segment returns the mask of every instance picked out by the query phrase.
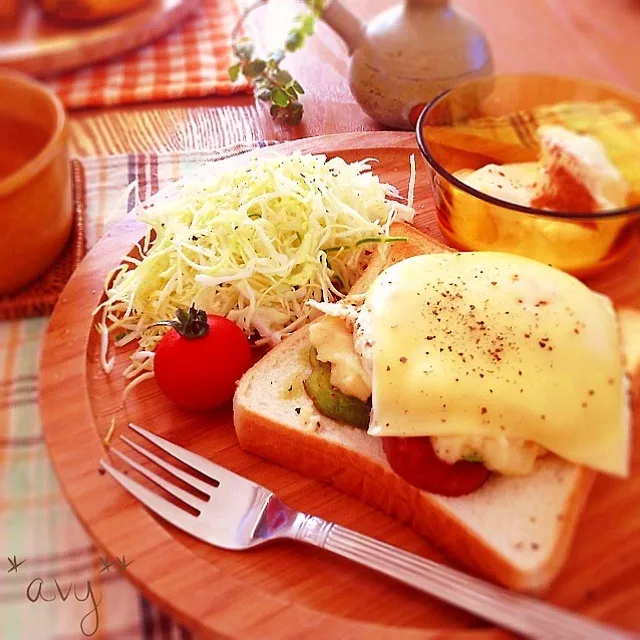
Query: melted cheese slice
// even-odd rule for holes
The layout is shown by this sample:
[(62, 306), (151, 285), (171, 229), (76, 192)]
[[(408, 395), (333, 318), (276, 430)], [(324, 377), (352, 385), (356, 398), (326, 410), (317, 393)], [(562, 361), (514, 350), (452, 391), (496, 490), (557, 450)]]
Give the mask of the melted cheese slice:
[(592, 291), (570, 275), (530, 259), (498, 252), (421, 255), (392, 265), (379, 276), (368, 291), (366, 304), (373, 343), (371, 354), (372, 378), (372, 421), (368, 432), (375, 436), (480, 435), (530, 439), (569, 461), (618, 475), (628, 475), (630, 413), (628, 391), (616, 317), (609, 299)]

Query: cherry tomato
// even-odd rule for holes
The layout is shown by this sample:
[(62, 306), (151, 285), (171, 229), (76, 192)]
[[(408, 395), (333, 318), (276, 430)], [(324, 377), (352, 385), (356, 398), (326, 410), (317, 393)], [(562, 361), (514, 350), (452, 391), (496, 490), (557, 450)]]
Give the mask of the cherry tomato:
[(451, 497), (463, 495), (473, 492), (485, 483), (491, 473), (482, 463), (463, 461), (459, 461), (453, 464), (449, 464), (443, 461), (436, 455), (431, 442), (431, 437), (382, 437), (383, 450), (392, 469), (405, 480), (418, 488), (429, 492)]
[(217, 408), (231, 401), (235, 391), (237, 382), (252, 363), (249, 341), (241, 329), (233, 322), (222, 316), (207, 314), (192, 307), (188, 312), (180, 311), (176, 320), (169, 323), (172, 327), (162, 338), (156, 348), (154, 362), (155, 378), (159, 387), (173, 402), (184, 408), (194, 410), (208, 410)]

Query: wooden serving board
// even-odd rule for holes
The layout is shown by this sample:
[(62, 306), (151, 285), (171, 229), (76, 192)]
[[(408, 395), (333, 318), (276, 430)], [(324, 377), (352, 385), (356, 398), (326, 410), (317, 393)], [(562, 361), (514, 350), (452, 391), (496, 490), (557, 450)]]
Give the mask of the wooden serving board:
[(35, 1), (25, 3), (16, 19), (10, 24), (0, 24), (0, 65), (33, 75), (48, 75), (108, 59), (126, 51), (142, 46), (166, 33), (198, 6), (200, 0), (150, 0), (145, 5), (120, 16), (97, 23), (85, 25), (57, 20), (46, 15)]
[[(192, 629), (209, 637), (330, 638), (377, 638), (411, 640), (430, 638), (487, 639), (512, 637), (469, 615), (329, 553), (289, 541), (238, 553), (209, 547), (157, 519), (107, 476), (98, 473), (99, 460), (108, 455), (101, 442), (115, 416), (116, 435), (125, 434), (130, 420), (272, 489), (294, 508), (310, 512), (408, 550), (444, 562), (450, 562), (429, 543), (389, 517), (338, 491), (240, 451), (234, 434), (231, 409), (193, 415), (175, 408), (150, 380), (135, 388), (122, 408), (123, 379), (120, 374), (128, 359), (120, 353), (114, 373), (106, 377), (99, 364), (99, 338), (93, 327), (92, 312), (101, 299), (105, 275), (130, 251), (145, 229), (131, 216), (109, 231), (84, 260), (63, 293), (51, 321), (42, 359), (40, 383), (41, 412), (49, 453), (69, 502), (97, 544), (111, 555), (134, 559), (126, 573), (139, 589)], [(636, 438), (632, 477), (625, 481), (599, 476), (578, 528), (576, 540), (565, 568), (546, 597), (550, 602), (627, 629), (640, 629), (640, 440)], [(383, 132), (318, 137), (281, 145), (279, 152), (301, 151), (343, 156), (348, 161), (374, 156), (380, 160), (374, 172), (407, 193), (410, 153), (418, 154), (412, 134)], [(633, 261), (602, 275), (591, 285), (611, 295), (616, 302), (640, 310), (640, 251)], [(419, 157), (416, 189), (417, 227), (439, 239), (425, 167)], [(640, 421), (640, 406), (633, 408), (636, 424)], [(640, 376), (635, 376), (634, 387), (640, 391)]]

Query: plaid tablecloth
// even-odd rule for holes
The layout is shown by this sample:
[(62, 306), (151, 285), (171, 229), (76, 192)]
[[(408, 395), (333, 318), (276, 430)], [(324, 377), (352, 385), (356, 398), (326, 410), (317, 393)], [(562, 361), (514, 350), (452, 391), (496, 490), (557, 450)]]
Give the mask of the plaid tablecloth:
[[(0, 564), (0, 640), (79, 640), (87, 636), (102, 640), (188, 639), (192, 636), (148, 602), (113, 568), (105, 571), (100, 559), (101, 550), (94, 546), (66, 503), (46, 454), (38, 408), (38, 371), (41, 347), (49, 318), (0, 322)], [(140, 198), (146, 198), (172, 179), (176, 179), (205, 160), (222, 158), (254, 148), (238, 144), (215, 153), (159, 156), (137, 155), (84, 159), (86, 186), (86, 220), (87, 240), (90, 246), (96, 242), (107, 227), (125, 214), (133, 204), (133, 198), (122, 197), (128, 184), (137, 180)]]
[(231, 82), (227, 70), (232, 63), (231, 32), (239, 17), (239, 9), (236, 0), (201, 0), (202, 4), (196, 13), (166, 36), (150, 44), (109, 61), (59, 75), (50, 79), (49, 84), (58, 94), (65, 105), (70, 108), (117, 105), (212, 95), (224, 95), (247, 90), (247, 81)]

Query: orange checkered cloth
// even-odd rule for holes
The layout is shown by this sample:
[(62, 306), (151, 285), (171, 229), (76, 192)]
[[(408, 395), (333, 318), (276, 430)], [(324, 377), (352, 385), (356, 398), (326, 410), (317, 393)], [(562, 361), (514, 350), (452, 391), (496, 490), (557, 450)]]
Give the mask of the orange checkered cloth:
[(225, 95), (247, 91), (249, 85), (243, 80), (231, 82), (227, 70), (233, 62), (231, 46), (231, 33), (241, 13), (236, 0), (202, 0), (199, 9), (181, 25), (164, 37), (150, 44), (103, 63), (51, 77), (47, 82), (57, 93), (67, 108), (79, 108), (93, 106), (109, 106), (213, 95)]

